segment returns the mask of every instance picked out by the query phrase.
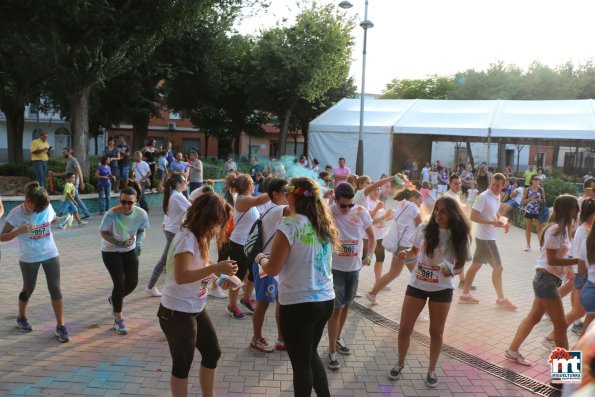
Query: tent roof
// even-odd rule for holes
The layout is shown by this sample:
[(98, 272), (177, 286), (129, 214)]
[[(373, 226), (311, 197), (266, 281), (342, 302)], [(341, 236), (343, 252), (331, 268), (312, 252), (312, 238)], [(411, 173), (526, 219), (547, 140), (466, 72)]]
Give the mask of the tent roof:
[[(433, 135), (487, 138), (490, 133), (492, 138), (512, 138), (560, 140), (595, 140), (595, 104), (592, 99), (580, 100), (514, 101), (504, 100), (394, 100), (365, 98), (364, 133), (429, 134)], [(355, 133), (359, 131), (360, 99), (350, 99), (344, 98), (310, 123), (310, 132), (342, 132)]]

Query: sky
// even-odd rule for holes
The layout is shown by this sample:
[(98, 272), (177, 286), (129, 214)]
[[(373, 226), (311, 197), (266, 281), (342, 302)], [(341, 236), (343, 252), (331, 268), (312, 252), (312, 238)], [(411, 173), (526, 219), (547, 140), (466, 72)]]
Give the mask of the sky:
[[(374, 24), (374, 28), (368, 30), (365, 87), (366, 93), (380, 93), (392, 79), (419, 79), (433, 74), (450, 75), (472, 68), (478, 70), (487, 69), (491, 63), (498, 61), (517, 65), (524, 70), (535, 60), (552, 67), (571, 61), (576, 65), (595, 57), (595, 31), (593, 21), (595, 10), (595, 1), (589, 0), (369, 0), (368, 17)], [(272, 0), (268, 10), (242, 22), (238, 28), (241, 33), (252, 34), (272, 26), (283, 18), (293, 19), (299, 9), (295, 0)], [(357, 19), (358, 24), (353, 33), (355, 42), (350, 73), (355, 78), (357, 86), (361, 91), (363, 29), (358, 26), (364, 15), (365, 0), (351, 0), (353, 7), (342, 12)], [(322, 3), (331, 3), (331, 0), (318, 0)]]

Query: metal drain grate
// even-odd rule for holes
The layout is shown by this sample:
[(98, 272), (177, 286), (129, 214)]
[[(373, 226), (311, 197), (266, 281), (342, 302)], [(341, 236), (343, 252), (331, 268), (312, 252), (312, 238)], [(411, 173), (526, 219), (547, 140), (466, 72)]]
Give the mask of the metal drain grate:
[[(482, 359), (451, 346), (444, 344), (441, 351), (448, 356), (476, 368), (502, 379), (512, 383), (537, 395), (545, 397), (560, 397), (561, 393), (550, 386), (538, 381)], [(371, 321), (388, 329), (398, 332), (399, 328), (399, 324), (392, 320), (357, 302), (353, 302), (350, 307), (354, 311), (360, 314)], [(430, 337), (413, 330), (412, 338), (424, 345), (430, 347)]]

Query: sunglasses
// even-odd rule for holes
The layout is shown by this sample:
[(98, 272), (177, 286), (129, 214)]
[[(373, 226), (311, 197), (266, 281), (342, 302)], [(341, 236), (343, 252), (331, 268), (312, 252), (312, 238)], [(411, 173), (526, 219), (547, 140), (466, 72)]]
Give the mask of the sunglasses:
[(120, 200), (120, 203), (123, 205), (129, 205), (131, 206), (135, 204), (135, 201), (124, 200)]
[(325, 183), (329, 183), (333, 181), (330, 179), (325, 179), (324, 181)]
[(338, 206), (342, 209), (348, 208), (352, 208), (356, 205), (353, 203), (349, 203), (351, 204), (341, 204)]

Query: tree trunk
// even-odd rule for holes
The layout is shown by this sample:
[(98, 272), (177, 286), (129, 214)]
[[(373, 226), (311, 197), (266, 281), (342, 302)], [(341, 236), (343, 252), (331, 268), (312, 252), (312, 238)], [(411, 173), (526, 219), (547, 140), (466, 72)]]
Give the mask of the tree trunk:
[(286, 154), (286, 148), (287, 136), (289, 124), (291, 113), (291, 109), (286, 109), (283, 114), (280, 128), (279, 143), (279, 158)]
[(87, 86), (79, 89), (68, 95), (68, 100), (70, 108), (71, 117), (72, 147), (75, 156), (78, 160), (85, 179), (88, 181), (90, 173), (89, 154), (89, 100), (91, 87)]
[(474, 168), (475, 170), (473, 155), (470, 142), (466, 142), (467, 154), (468, 158), (468, 162), (470, 162), (473, 170)]
[(133, 122), (133, 140), (132, 145), (131, 152), (137, 151), (144, 147), (145, 145), (148, 133), (149, 117), (148, 115), (144, 118), (139, 118)]
[(19, 101), (18, 105), (7, 111), (4, 112), (6, 117), (7, 129), (7, 137), (8, 159), (9, 163), (23, 163), (23, 142), (24, 120), (24, 112), (25, 108), (24, 103), (24, 95)]
[(557, 168), (558, 160), (559, 159), (560, 145), (556, 143), (554, 146), (552, 161), (552, 169), (553, 169)]
[(208, 147), (210, 134), (206, 133), (204, 134), (205, 138), (205, 145), (204, 154), (203, 156), (205, 161), (208, 160)]

